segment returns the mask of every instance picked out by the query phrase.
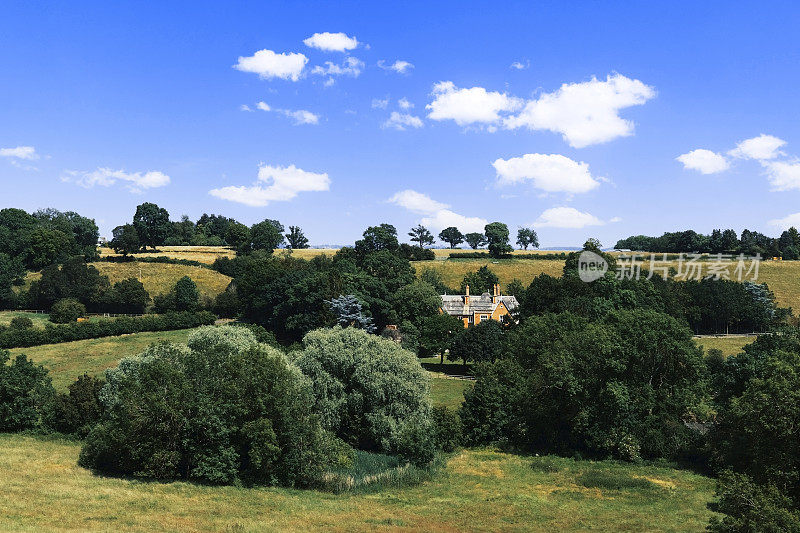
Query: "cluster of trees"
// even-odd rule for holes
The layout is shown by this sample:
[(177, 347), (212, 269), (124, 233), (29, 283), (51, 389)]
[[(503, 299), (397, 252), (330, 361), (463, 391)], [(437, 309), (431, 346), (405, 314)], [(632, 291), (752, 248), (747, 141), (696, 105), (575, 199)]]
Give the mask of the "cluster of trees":
[[(483, 233), (477, 232), (463, 233), (455, 227), (447, 227), (439, 233), (439, 239), (447, 244), (453, 249), (466, 242), (473, 250), (488, 245), (490, 254), (498, 257), (511, 252), (513, 248), (509, 243), (510, 236), (508, 227), (504, 224), (499, 222), (493, 222), (485, 226)], [(538, 237), (534, 229), (526, 228), (518, 228), (516, 244), (521, 248), (527, 250), (529, 246), (537, 249), (539, 245)], [(430, 244), (434, 242), (431, 235)]]
[(679, 232), (668, 232), (659, 237), (653, 237), (641, 235), (633, 236), (618, 241), (615, 247), (619, 249), (627, 249), (657, 253), (743, 253), (747, 255), (760, 254), (767, 257), (782, 257), (786, 259), (800, 259), (800, 233), (796, 228), (792, 227), (782, 233), (779, 238), (773, 238), (755, 231), (743, 230), (740, 237), (731, 229), (721, 230), (715, 228), (709, 236), (690, 230)]
[(428, 377), (412, 353), (387, 340), (355, 328), (320, 330), (307, 334), (302, 347), (289, 358), (281, 351), (260, 341), (248, 327), (204, 327), (191, 334), (186, 345), (156, 343), (136, 357), (123, 359), (117, 368), (106, 371), (104, 380), (82, 375), (65, 393), (55, 394), (46, 370), (19, 354), (9, 365), (9, 352), (0, 351), (0, 431), (42, 430), (62, 433), (84, 439), (78, 463), (99, 473), (162, 480), (182, 479), (214, 484), (276, 485), (304, 487), (323, 486), (324, 474), (332, 468), (352, 465), (356, 450), (388, 454), (419, 466), (430, 464), (438, 450), (452, 449), (455, 424), (453, 417), (430, 408)]
[(268, 219), (249, 227), (231, 218), (212, 214), (203, 214), (195, 224), (185, 214), (178, 223), (170, 221), (170, 216), (167, 210), (153, 203), (145, 202), (137, 207), (131, 223), (113, 228), (113, 238), (109, 244), (116, 251), (125, 255), (160, 246), (202, 245), (213, 246), (231, 246), (241, 253), (248, 253), (258, 249), (271, 251), (282, 246), (296, 249), (309, 248), (308, 241), (300, 227), (290, 225), (288, 233), (279, 221)]

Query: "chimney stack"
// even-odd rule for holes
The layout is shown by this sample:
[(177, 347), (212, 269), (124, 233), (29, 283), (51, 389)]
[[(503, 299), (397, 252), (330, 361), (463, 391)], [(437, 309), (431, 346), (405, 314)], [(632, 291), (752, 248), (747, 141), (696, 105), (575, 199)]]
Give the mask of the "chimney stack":
[(470, 294), (469, 285), (466, 285), (466, 292), (464, 302), (465, 306), (468, 306), (469, 304), (469, 300)]
[(500, 293), (499, 288), (499, 284), (497, 283), (493, 285), (492, 303), (497, 303), (499, 298)]

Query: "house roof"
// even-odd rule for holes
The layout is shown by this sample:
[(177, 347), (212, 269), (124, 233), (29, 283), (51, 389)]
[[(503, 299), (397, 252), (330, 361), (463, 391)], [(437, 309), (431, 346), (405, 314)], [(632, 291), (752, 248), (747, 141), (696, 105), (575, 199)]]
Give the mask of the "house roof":
[(479, 296), (469, 296), (469, 305), (465, 305), (465, 295), (442, 295), (442, 310), (450, 315), (459, 316), (471, 315), (475, 313), (482, 313), (489, 314), (493, 313), (497, 306), (502, 302), (509, 311), (513, 312), (519, 305), (516, 297), (508, 295), (500, 295), (497, 302), (493, 304), (491, 295), (487, 291)]

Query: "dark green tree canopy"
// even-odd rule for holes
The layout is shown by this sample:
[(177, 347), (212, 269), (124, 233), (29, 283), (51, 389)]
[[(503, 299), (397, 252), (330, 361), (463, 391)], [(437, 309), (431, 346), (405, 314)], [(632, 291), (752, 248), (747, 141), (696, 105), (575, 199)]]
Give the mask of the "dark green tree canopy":
[(480, 247), (485, 246), (488, 242), (486, 237), (483, 233), (473, 232), (472, 233), (468, 233), (464, 236), (465, 240), (472, 249), (477, 249)]
[(155, 249), (158, 246), (163, 245), (172, 230), (168, 211), (153, 203), (146, 202), (137, 206), (133, 221), (133, 224), (137, 231), (140, 242), (143, 247), (150, 247)]
[(509, 231), (507, 226), (500, 222), (493, 222), (486, 225), (484, 231), (488, 244), (490, 257), (500, 257), (511, 252), (513, 249), (509, 243)]
[(420, 248), (424, 248), (427, 245), (432, 245), (435, 241), (433, 235), (429, 230), (420, 224), (410, 230), (408, 234), (412, 242), (416, 242)]
[(528, 228), (518, 228), (516, 243), (526, 251), (529, 245), (534, 248), (538, 248), (539, 246), (538, 236), (535, 230)]
[(280, 221), (268, 219), (254, 225), (250, 229), (251, 250), (264, 250), (270, 253), (279, 247), (285, 241), (283, 236), (284, 228)]
[(440, 240), (449, 244), (451, 249), (456, 247), (465, 241), (465, 236), (455, 227), (451, 226), (442, 230), (439, 234), (439, 238)]
[(297, 226), (290, 226), (288, 235), (286, 233), (286, 238), (288, 243), (288, 247), (294, 249), (304, 249), (309, 248), (309, 240), (304, 234), (301, 228)]

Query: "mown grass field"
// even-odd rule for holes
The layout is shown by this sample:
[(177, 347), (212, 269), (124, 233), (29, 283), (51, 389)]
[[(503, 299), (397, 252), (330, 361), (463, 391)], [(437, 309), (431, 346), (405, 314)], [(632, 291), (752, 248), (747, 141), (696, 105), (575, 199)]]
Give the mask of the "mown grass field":
[(44, 327), (45, 324), (49, 323), (49, 314), (41, 313), (32, 313), (17, 311), (0, 311), (0, 325), (5, 326), (10, 325), (12, 319), (19, 317), (31, 319), (34, 324), (34, 327)]
[(706, 353), (712, 349), (717, 349), (721, 351), (725, 357), (736, 355), (741, 352), (743, 347), (755, 341), (756, 337), (709, 337), (695, 338), (695, 342), (704, 348)]
[[(217, 258), (224, 257), (235, 257), (235, 251), (228, 247), (218, 246), (162, 246), (157, 249), (159, 251), (134, 254), (129, 254), (135, 258), (143, 258), (163, 256), (169, 257), (175, 259), (181, 259), (201, 262), (202, 263), (212, 264)], [(115, 253), (111, 248), (101, 247), (99, 249), (101, 257), (121, 257), (122, 254)]]
[(77, 466), (79, 443), (8, 434), (0, 436), (0, 479), (4, 480), (0, 531), (124, 530), (129, 531), (373, 531), (404, 530), (427, 531), (546, 531), (569, 530), (628, 531), (702, 531), (711, 515), (706, 505), (713, 497), (713, 479), (666, 467), (517, 456), (487, 449), (466, 450), (457, 454), (430, 480), (414, 487), (384, 489), (376, 492), (339, 494), (274, 488), (207, 487), (185, 483), (153, 483), (96, 476)]
[(157, 332), (145, 332), (118, 336), (23, 348), (15, 348), (10, 350), (12, 357), (19, 353), (24, 353), (35, 362), (48, 368), (54, 387), (62, 392), (78, 377), (86, 373), (90, 375), (100, 375), (105, 369), (115, 367), (122, 358), (139, 354), (152, 343), (164, 341), (185, 343), (192, 329), (184, 330)]

